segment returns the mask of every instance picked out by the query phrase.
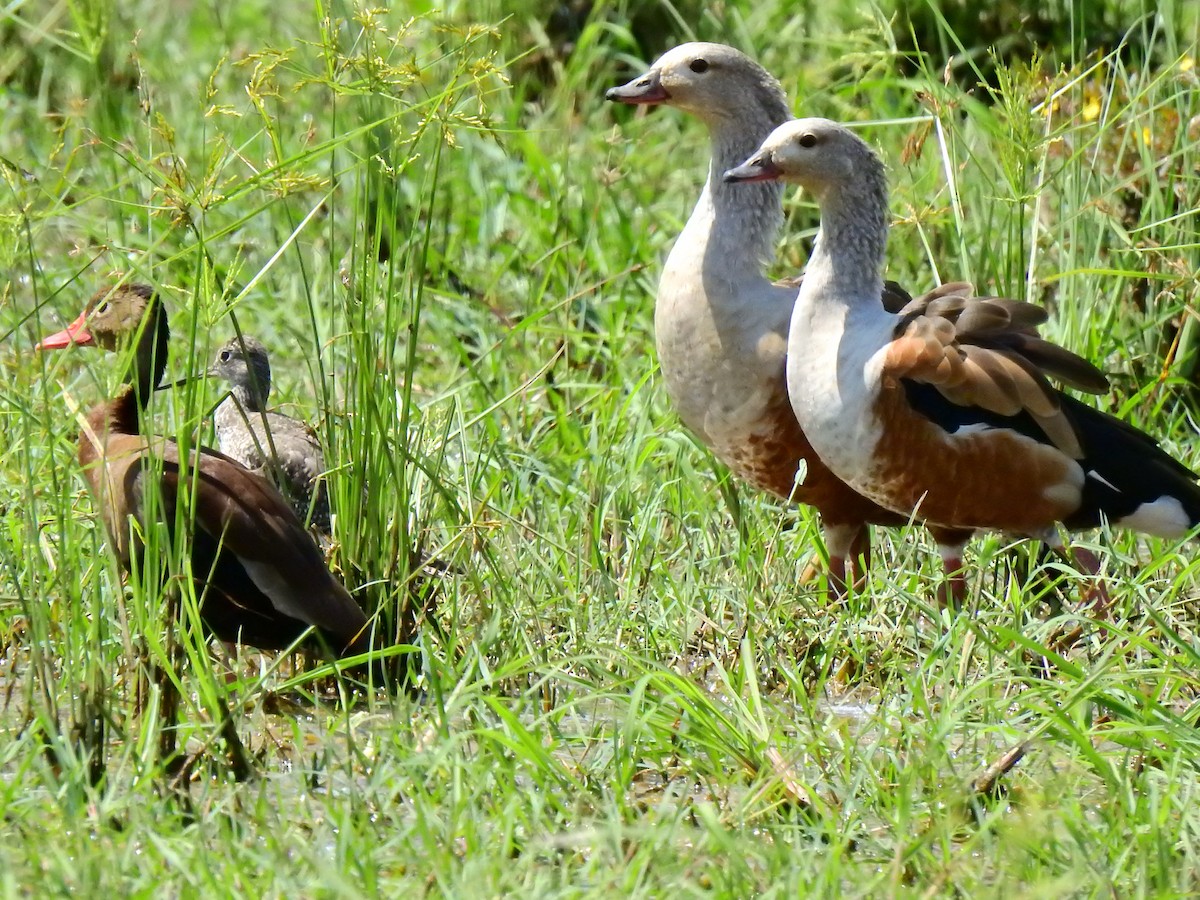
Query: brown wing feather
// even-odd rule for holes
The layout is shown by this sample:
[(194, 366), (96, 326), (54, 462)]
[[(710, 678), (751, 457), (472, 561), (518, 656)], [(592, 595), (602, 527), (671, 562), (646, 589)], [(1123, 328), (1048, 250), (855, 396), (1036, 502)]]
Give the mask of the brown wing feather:
[(1075, 354), (1036, 336), (1021, 333), (1004, 335), (999, 343), (1011, 349), (1018, 357), (1031, 365), (1048, 377), (1081, 391), (1098, 394), (1106, 392), (1109, 387), (1108, 378), (1093, 365)]
[[(321, 553), (285, 499), (268, 482), (217, 451), (205, 449), (191, 453), (189, 471), (199, 465), (193, 484), (193, 507), (196, 524), (238, 558), (253, 581), (281, 614), (320, 628), (350, 644), (368, 625), (367, 617), (325, 565)], [(181, 467), (178, 446), (170, 440), (112, 431), (107, 408), (102, 404), (89, 418), (80, 442), (80, 460), (118, 559), (127, 567), (132, 558), (127, 517), (143, 518), (142, 500), (151, 470), (147, 462), (151, 454), (161, 460), (161, 477), (158, 481), (163, 509), (174, 509), (178, 498)]]
[(976, 406), (998, 415), (1013, 416), (1023, 411), (1033, 416), (1057, 448), (1077, 459), (1081, 454), (1079, 439), (1061, 408), (1058, 393), (1048, 380), (1050, 376), (1078, 389), (1099, 393), (1108, 389), (1107, 377), (1087, 361), (1038, 337), (1035, 329), (1046, 321), (1046, 310), (1035, 305), (1006, 298), (971, 298), (969, 284), (945, 285), (907, 304), (900, 314), (892, 342), (887, 349), (881, 374), (886, 385), (905, 378), (932, 385), (949, 401), (961, 406)]
[[(262, 590), (281, 612), (337, 635), (351, 639), (368, 623), (365, 615), (343, 587), (328, 571), (318, 548), (285, 499), (269, 483), (218, 452), (205, 449), (190, 455), (190, 466), (200, 468), (193, 483), (193, 506), (196, 524), (238, 557)], [(171, 509), (178, 495), (180, 472), (179, 448), (172, 442), (165, 442), (161, 452), (163, 501)]]

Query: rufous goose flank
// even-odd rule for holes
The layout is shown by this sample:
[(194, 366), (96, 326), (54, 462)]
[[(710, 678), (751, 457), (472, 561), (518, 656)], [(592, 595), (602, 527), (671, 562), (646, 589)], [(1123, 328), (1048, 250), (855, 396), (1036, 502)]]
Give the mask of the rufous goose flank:
[(274, 484), (289, 501), (301, 520), (306, 520), (323, 535), (329, 535), (330, 510), (324, 478), (325, 468), (324, 454), (316, 433), (301, 420), (266, 410), (271, 386), (271, 371), (268, 353), (264, 345), (253, 337), (244, 335), (228, 340), (217, 352), (208, 374), (228, 382), (230, 392), (215, 410), (214, 422), (220, 451)]
[[(1148, 435), (1049, 386), (1045, 374), (1086, 390), (1100, 390), (1103, 376), (1077, 357), (1004, 324), (1002, 314), (994, 327), (980, 320), (967, 323), (990, 338), (970, 347), (962, 339), (963, 322), (912, 310), (896, 315), (878, 305), (888, 227), (888, 186), (882, 161), (862, 139), (843, 126), (824, 119), (801, 119), (779, 126), (744, 164), (726, 173), (728, 182), (784, 179), (807, 187), (820, 207), (821, 227), (799, 291), (789, 341), (805, 352), (788, 354), (788, 388), (795, 413), (822, 459), (844, 480), (885, 507), (949, 527), (996, 530), (1035, 538), (1061, 550), (1059, 523), (1072, 530), (1110, 524), (1172, 539), (1184, 536), (1200, 522), (1200, 494), (1195, 473), (1168, 455)], [(1076, 563), (1093, 575), (1099, 569), (1095, 555), (1075, 550)], [(1098, 582), (1097, 603), (1106, 601), (1103, 585)]]
[(191, 452), (184, 467), (174, 440), (141, 434), (145, 404), (165, 371), (169, 339), (168, 319), (153, 289), (142, 285), (128, 285), (98, 292), (71, 326), (40, 341), (39, 350), (61, 349), (76, 344), (115, 350), (134, 344), (130, 379), (110, 398), (90, 410), (79, 442), (79, 460), (108, 534), (111, 549), (127, 571), (142, 550), (133, 521), (144, 527), (146, 493), (158, 490), (167, 525), (174, 525), (181, 478), (188, 481), (195, 527), (189, 539), (192, 570), (203, 623), (219, 639), (267, 649), (286, 649), (312, 626), (332, 652), (352, 656), (370, 649), (368, 618), (328, 569), (316, 544), (285, 499), (270, 484), (225, 455), (203, 448)]
[[(738, 476), (758, 488), (815, 507), (821, 516), (829, 559), (831, 593), (841, 593), (846, 579), (860, 576), (859, 559), (869, 553), (868, 523), (901, 526), (909, 519), (879, 506), (848, 487), (823, 464), (796, 422), (784, 384), (788, 326), (795, 300), (796, 284), (774, 284), (763, 275), (763, 265), (772, 258), (782, 219), (782, 185), (767, 183), (739, 189), (722, 182), (723, 171), (745, 159), (776, 126), (792, 118), (787, 99), (778, 81), (751, 59), (730, 46), (691, 42), (668, 51), (643, 75), (606, 93), (607, 99), (629, 104), (671, 106), (699, 117), (710, 131), (711, 155), (708, 177), (692, 214), (667, 257), (659, 283), (655, 312), (656, 347), (667, 391), (683, 422)], [(971, 532), (933, 528), (954, 595), (962, 596), (961, 551)], [(881, 292), (884, 304), (895, 311), (912, 300), (899, 286), (889, 283)], [(802, 485), (795, 482), (801, 463), (807, 468)], [(947, 293), (966, 286), (950, 285)]]

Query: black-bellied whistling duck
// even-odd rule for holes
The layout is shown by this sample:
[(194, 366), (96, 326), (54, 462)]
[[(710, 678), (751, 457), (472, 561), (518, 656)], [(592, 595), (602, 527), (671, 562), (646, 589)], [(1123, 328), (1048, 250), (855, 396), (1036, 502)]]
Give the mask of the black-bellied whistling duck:
[[(888, 313), (877, 303), (888, 232), (888, 186), (883, 163), (866, 142), (845, 127), (825, 119), (801, 119), (779, 126), (744, 164), (725, 173), (728, 182), (786, 179), (807, 187), (820, 206), (821, 229), (797, 296), (789, 344), (804, 351), (788, 353), (788, 386), (793, 409), (820, 456), (838, 476), (884, 506), (946, 526), (995, 530), (1033, 537), (1061, 550), (1060, 524), (1075, 531), (1105, 523), (1165, 537), (1181, 538), (1200, 523), (1200, 491), (1196, 474), (1161, 450), (1150, 436), (1049, 386), (1044, 373), (1086, 390), (1093, 386), (1088, 363), (1029, 334), (979, 319), (975, 326), (987, 339), (979, 346), (966, 346), (960, 333), (965, 311), (957, 323), (930, 312)], [(1073, 554), (1080, 567), (1096, 575), (1099, 560), (1076, 549)], [(1093, 589), (1101, 609), (1108, 596), (1098, 579)]]
[(98, 292), (71, 326), (42, 340), (37, 347), (45, 350), (93, 344), (112, 351), (134, 344), (131, 376), (112, 399), (99, 403), (89, 411), (79, 445), (79, 460), (103, 520), (114, 553), (127, 571), (142, 548), (130, 526), (132, 519), (143, 526), (147, 493), (158, 490), (167, 525), (173, 526), (182, 478), (189, 484), (194, 527), (189, 540), (191, 565), (203, 623), (218, 639), (272, 650), (290, 647), (311, 625), (331, 652), (345, 657), (369, 650), (371, 622), (327, 568), (318, 547), (284, 497), (271, 484), (221, 453), (203, 448), (191, 452), (184, 467), (174, 440), (141, 434), (144, 406), (165, 371), (169, 338), (167, 317), (152, 287), (127, 285)]
[(229, 383), (229, 394), (219, 405), (214, 415), (218, 446), (221, 451), (252, 471), (270, 480), (291, 503), (298, 516), (327, 536), (330, 529), (330, 509), (324, 480), (325, 466), (323, 450), (315, 432), (301, 421), (279, 413), (266, 411), (271, 385), (271, 371), (268, 353), (264, 345), (254, 337), (244, 336), (228, 340), (217, 352), (208, 373)]

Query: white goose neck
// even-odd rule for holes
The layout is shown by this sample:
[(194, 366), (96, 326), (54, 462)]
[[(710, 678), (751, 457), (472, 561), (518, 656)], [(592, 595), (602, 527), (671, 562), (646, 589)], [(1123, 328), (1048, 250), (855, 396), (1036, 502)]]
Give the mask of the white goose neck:
[(877, 171), (858, 172), (855, 178), (825, 188), (817, 197), (821, 210), (820, 231), (806, 270), (804, 285), (819, 288), (827, 296), (834, 296), (847, 306), (860, 306), (871, 311), (882, 310), (879, 299), (883, 284), (882, 276), (888, 229), (888, 196), (886, 178), (880, 165)]
[(702, 247), (705, 276), (729, 280), (762, 279), (762, 269), (773, 257), (776, 240), (783, 221), (781, 201), (785, 186), (777, 181), (741, 185), (724, 183), (723, 176), (725, 171), (740, 164), (757, 149), (761, 141), (778, 125), (790, 118), (786, 103), (780, 98), (769, 104), (750, 103), (735, 116), (710, 118), (711, 158), (708, 177), (700, 198), (676, 246)]

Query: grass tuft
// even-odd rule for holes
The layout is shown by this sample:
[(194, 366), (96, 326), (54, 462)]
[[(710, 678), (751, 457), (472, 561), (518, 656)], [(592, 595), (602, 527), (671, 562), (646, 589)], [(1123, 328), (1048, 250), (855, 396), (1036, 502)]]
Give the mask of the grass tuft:
[[(706, 152), (701, 126), (674, 112), (611, 108), (602, 93), (681, 39), (725, 40), (748, 50), (780, 76), (798, 112), (859, 122), (889, 164), (894, 192), (888, 274), (919, 292), (941, 278), (1049, 305), (1048, 335), (1103, 365), (1115, 387), (1095, 402), (1154, 434), (1172, 454), (1195, 467), (1197, 208), (1197, 17), (1190, 4), (1051, 4), (1036, 21), (1064, 39), (1023, 44), (984, 40), (1012, 3), (969, 19), (959, 3), (930, 4), (906, 18), (845, 4), (410, 4), (406, 13), (348, 3), (191, 5), (76, 1), (51, 7), (15, 3), (0, 15), (0, 336), (0, 719), (9, 738), (0, 754), (1, 855), (7, 891), (291, 895), (612, 895), (1193, 893), (1198, 866), (1196, 576), (1192, 546), (1104, 532), (1086, 538), (1105, 562), (1114, 598), (1112, 621), (1097, 625), (1073, 609), (1079, 575), (994, 535), (972, 544), (972, 597), (958, 617), (936, 609), (936, 558), (917, 529), (879, 534), (872, 579), (842, 606), (826, 607), (821, 583), (798, 583), (818, 543), (814, 519), (738, 485), (678, 424), (657, 381), (651, 309), (660, 263), (700, 191)], [(335, 520), (331, 563), (392, 639), (412, 692), (354, 691), (325, 667), (243, 650), (227, 663), (203, 637), (182, 543), (152, 528), (146, 565), (124, 578), (112, 561), (74, 456), (79, 414), (116, 386), (122, 364), (97, 353), (33, 354), (35, 339), (71, 319), (94, 290), (120, 277), (157, 285), (173, 319), (172, 376), (199, 373), (233, 332), (256, 334), (271, 349), (281, 406), (313, 423), (326, 443)], [(187, 444), (210, 442), (214, 386), (198, 381), (154, 399), (154, 425)], [(810, 198), (794, 195), (775, 270), (792, 276), (806, 259), (817, 218)], [(1078, 625), (1080, 639), (1067, 650), (1056, 639)]]

